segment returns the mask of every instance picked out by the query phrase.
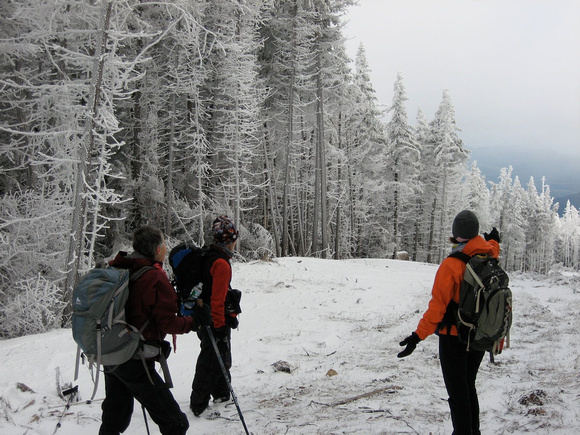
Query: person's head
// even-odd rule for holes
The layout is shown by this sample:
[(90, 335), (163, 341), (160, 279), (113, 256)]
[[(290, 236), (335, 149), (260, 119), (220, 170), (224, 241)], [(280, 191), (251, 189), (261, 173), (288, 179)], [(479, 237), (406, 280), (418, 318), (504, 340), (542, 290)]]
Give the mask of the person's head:
[(157, 227), (150, 225), (145, 225), (135, 230), (133, 236), (133, 249), (144, 256), (160, 262), (164, 261), (166, 253), (166, 247), (163, 233)]
[(460, 242), (464, 242), (469, 240), (475, 237), (479, 234), (479, 223), (478, 219), (475, 214), (471, 211), (467, 210), (463, 210), (457, 214), (453, 222), (452, 228), (452, 232), (453, 236), (456, 240)]
[(212, 225), (212, 231), (213, 237), (215, 242), (227, 246), (235, 244), (235, 243), (239, 236), (239, 232), (236, 227), (234, 223), (231, 219), (224, 215), (219, 215), (214, 221)]

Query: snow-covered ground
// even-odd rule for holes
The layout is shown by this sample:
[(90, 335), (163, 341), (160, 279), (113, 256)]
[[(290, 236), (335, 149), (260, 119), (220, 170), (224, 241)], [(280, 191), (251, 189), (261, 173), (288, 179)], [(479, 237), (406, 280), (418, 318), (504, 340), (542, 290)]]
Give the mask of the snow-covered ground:
[[(427, 305), (436, 265), (390, 260), (324, 260), (308, 258), (284, 258), (273, 261), (234, 265), (233, 286), (244, 291), (239, 331), (233, 331), (233, 388), (251, 434), (447, 434), (451, 432), (446, 393), (439, 367), (436, 336), (421, 342), (412, 356), (398, 360), (399, 341), (413, 331)], [(478, 379), (483, 434), (580, 434), (580, 363), (578, 342), (580, 297), (568, 280), (513, 276), (514, 316), (510, 348), (497, 357), (494, 365), (485, 357)], [(0, 342), (0, 434), (53, 434), (66, 403), (56, 395), (56, 378), (59, 371), (64, 382), (72, 382), (76, 347), (69, 329)], [(172, 392), (188, 416), (191, 434), (245, 433), (233, 404), (214, 406), (222, 416), (213, 420), (194, 417), (187, 407), (198, 348), (196, 335), (179, 336), (177, 352), (168, 359), (175, 386)], [(88, 369), (82, 366), (78, 382), (81, 401), (70, 406), (57, 433), (62, 435), (97, 434), (100, 423), (100, 400), (87, 405), (93, 386)], [(127, 434), (146, 434), (145, 421), (138, 405)], [(290, 369), (290, 373), (274, 369), (280, 360)], [(149, 417), (150, 433), (160, 433)], [(104, 381), (100, 383), (97, 398), (103, 398)]]

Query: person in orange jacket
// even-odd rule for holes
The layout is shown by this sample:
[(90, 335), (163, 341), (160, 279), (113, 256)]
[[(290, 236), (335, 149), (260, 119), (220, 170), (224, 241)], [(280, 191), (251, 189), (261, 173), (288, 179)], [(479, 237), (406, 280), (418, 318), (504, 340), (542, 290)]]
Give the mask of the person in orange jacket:
[[(459, 341), (456, 326), (448, 321), (448, 307), (458, 303), (460, 287), (467, 264), (459, 258), (447, 257), (441, 264), (436, 274), (432, 290), (432, 296), (427, 309), (414, 332), (399, 343), (406, 348), (397, 355), (400, 359), (407, 356), (414, 351), (418, 343), (434, 333), (439, 336), (439, 355), (445, 384), (449, 397), (448, 401), (454, 430), (453, 435), (480, 435), (479, 406), (475, 382), (479, 367), (485, 352), (472, 350), (467, 351), (467, 346)], [(487, 254), (495, 258), (499, 257), (499, 249), (500, 236), (495, 226), (489, 234), (484, 233), (484, 237), (479, 236), (479, 222), (473, 211), (463, 210), (455, 217), (452, 227), (452, 253), (460, 251), (470, 256), (477, 254)]]

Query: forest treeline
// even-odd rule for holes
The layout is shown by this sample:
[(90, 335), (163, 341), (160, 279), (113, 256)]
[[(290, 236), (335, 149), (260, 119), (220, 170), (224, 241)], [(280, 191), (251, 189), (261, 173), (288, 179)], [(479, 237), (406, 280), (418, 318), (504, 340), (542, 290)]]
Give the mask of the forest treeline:
[(345, 15), (354, 0), (87, 0), (15, 0), (0, 3), (0, 336), (11, 337), (40, 331), (68, 322), (71, 291), (79, 275), (126, 246), (132, 230), (147, 222), (162, 228), (170, 243), (189, 238), (203, 245), (205, 233), (216, 214), (230, 214), (241, 228), (239, 258), (254, 259), (293, 255), (327, 258), (394, 257), (400, 251), (408, 251), (412, 260), (437, 263), (447, 254), (450, 224), (457, 211), (469, 207), (480, 217), (482, 232), (496, 226), (502, 234), (502, 261), (508, 270), (547, 273), (556, 263), (579, 269), (580, 221), (577, 209), (568, 205), (561, 219), (544, 179), (538, 187), (532, 178), (524, 187), (508, 167), (502, 170), (496, 182), (486, 181), (475, 163), (469, 165), (469, 152), (461, 138), (450, 93), (444, 90), (438, 110), (430, 116), (419, 110), (411, 123), (405, 105), (407, 98), (402, 74), (394, 78), (393, 99), (386, 111), (381, 110), (371, 80), (363, 45), (353, 61), (347, 56), (343, 31)]

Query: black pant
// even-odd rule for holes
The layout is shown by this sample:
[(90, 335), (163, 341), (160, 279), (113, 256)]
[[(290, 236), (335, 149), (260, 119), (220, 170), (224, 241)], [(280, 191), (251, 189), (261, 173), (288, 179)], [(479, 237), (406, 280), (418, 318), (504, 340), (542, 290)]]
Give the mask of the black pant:
[(446, 335), (439, 335), (439, 353), (444, 380), (449, 397), (448, 401), (454, 430), (452, 435), (479, 435), (479, 405), (475, 383), (477, 373), (485, 352), (466, 350), (466, 345), (461, 343), (456, 336)]
[(134, 398), (138, 400), (146, 409), (154, 422), (158, 425), (162, 434), (167, 435), (181, 435), (186, 433), (189, 426), (189, 422), (171, 393), (155, 369), (153, 361), (148, 362), (148, 369), (154, 384), (150, 380), (141, 360), (130, 360), (108, 373), (112, 367), (105, 367), (105, 382), (106, 396), (102, 406), (102, 423), (100, 428), (99, 435), (116, 435), (125, 431), (129, 427), (134, 404)]
[(200, 343), (201, 350), (197, 360), (195, 375), (192, 384), (192, 391), (190, 399), (190, 404), (192, 408), (203, 408), (207, 406), (212, 395), (214, 399), (219, 398), (229, 398), (230, 393), (228, 385), (228, 381), (231, 379), (229, 371), (232, 362), (230, 344), (230, 338), (231, 330), (227, 327), (226, 334), (219, 337), (214, 336), (227, 373), (228, 378), (224, 378), (223, 371), (218, 360), (212, 343), (207, 330), (203, 328), (197, 332)]

